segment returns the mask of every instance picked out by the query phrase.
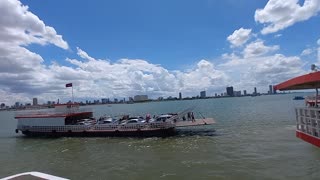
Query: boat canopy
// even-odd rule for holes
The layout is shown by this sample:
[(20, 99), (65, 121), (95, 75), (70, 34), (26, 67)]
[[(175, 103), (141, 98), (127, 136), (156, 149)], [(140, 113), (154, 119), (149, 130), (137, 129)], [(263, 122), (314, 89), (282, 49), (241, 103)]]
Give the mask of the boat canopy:
[(275, 86), (274, 87), (275, 90), (281, 90), (279, 91), (290, 90), (296, 90), (309, 89), (313, 89), (320, 88), (320, 71), (316, 71), (318, 72), (314, 72), (300, 76), (296, 77), (281, 83)]

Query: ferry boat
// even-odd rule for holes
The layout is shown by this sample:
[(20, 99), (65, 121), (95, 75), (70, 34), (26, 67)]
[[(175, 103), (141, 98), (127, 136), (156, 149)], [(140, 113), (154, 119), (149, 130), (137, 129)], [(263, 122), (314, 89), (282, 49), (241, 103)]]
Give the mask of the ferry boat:
[(320, 88), (320, 71), (316, 71), (305, 75), (299, 76), (281, 83), (275, 86), (274, 89), (282, 91), (287, 90), (316, 89), (316, 97), (307, 97), (305, 100), (305, 107), (295, 107), (296, 121), (296, 137), (297, 137), (316, 146), (320, 147), (320, 110), (319, 105), (320, 99), (318, 95), (318, 88)]
[[(162, 137), (176, 135), (176, 128), (205, 125), (210, 125), (216, 122), (212, 118), (206, 118), (198, 119), (190, 118), (191, 110), (186, 110), (178, 114), (171, 114), (163, 115), (153, 118), (149, 117), (145, 119), (142, 117), (137, 117), (131, 118), (128, 116), (124, 116), (119, 119), (114, 119), (110, 117), (102, 117), (95, 119), (91, 110), (81, 109), (78, 104), (56, 104), (53, 111), (36, 111), (26, 112), (24, 111), (16, 114), (15, 119), (18, 119), (16, 133), (22, 132), (22, 134), (29, 136), (52, 136), (56, 137), (63, 136), (127, 136), (138, 136), (143, 137), (158, 136)], [(188, 118), (184, 118), (186, 114), (188, 114)]]

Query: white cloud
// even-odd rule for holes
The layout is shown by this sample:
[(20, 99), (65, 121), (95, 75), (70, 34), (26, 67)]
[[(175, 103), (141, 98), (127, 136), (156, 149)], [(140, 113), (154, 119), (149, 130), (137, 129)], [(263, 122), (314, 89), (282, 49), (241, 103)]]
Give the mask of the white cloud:
[[(16, 56), (8, 55), (18, 61), (20, 56), (24, 59), (28, 55), (35, 60), (24, 62), (22, 61), (16, 62), (22, 64), (17, 70), (7, 72), (4, 70), (0, 70), (0, 87), (5, 90), (3, 94), (8, 94), (9, 99), (5, 98), (0, 99), (0, 102), (8, 102), (12, 103), (16, 101), (25, 102), (36, 96), (43, 102), (47, 100), (52, 100), (56, 101), (59, 97), (62, 102), (68, 101), (71, 95), (69, 91), (63, 86), (71, 81), (74, 85), (74, 89), (76, 100), (83, 100), (87, 98), (99, 98), (126, 97), (133, 96), (137, 94), (147, 94), (153, 98), (160, 96), (176, 96), (179, 91), (183, 92), (184, 96), (192, 96), (197, 95), (200, 90), (208, 90), (208, 94), (218, 88), (223, 88), (228, 79), (227, 75), (223, 72), (216, 69), (212, 62), (205, 60), (200, 60), (193, 69), (186, 72), (182, 71), (170, 71), (159, 65), (153, 64), (141, 59), (121, 59), (113, 63), (108, 60), (96, 59), (90, 56), (80, 48), (77, 48), (77, 53), (79, 57), (88, 60), (86, 61), (68, 58), (65, 60), (74, 66), (59, 65), (57, 62), (49, 66), (43, 65), (43, 60), (40, 56), (20, 47), (21, 53)], [(27, 64), (33, 62), (35, 64)]]
[(222, 58), (228, 61), (217, 66), (217, 69), (227, 74), (231, 79), (228, 84), (233, 86), (235, 90), (247, 90), (248, 93), (251, 93), (254, 87), (258, 87), (258, 91), (262, 92), (266, 92), (268, 89), (268, 85), (274, 85), (279, 83), (283, 81), (304, 73), (303, 67), (304, 63), (298, 56), (286, 56), (282, 54), (274, 54), (274, 52), (280, 49), (280, 45), (266, 46), (263, 40), (257, 38), (257, 40), (248, 44), (243, 48), (242, 52), (238, 52), (234, 51), (228, 54), (223, 54)]
[(233, 52), (230, 54), (226, 53), (222, 54), (221, 58), (222, 56), (222, 59), (230, 60), (231, 59), (239, 59), (240, 57), (234, 52)]
[(305, 0), (302, 6), (299, 4), (299, 0), (269, 0), (264, 9), (257, 9), (255, 13), (255, 21), (266, 25), (260, 33), (265, 34), (273, 33), (286, 28), (296, 23), (297, 22), (304, 21), (318, 14), (320, 10), (320, 0)]
[[(12, 105), (12, 103), (19, 102), (21, 103), (22, 102), (30, 102), (30, 98), (27, 97), (23, 94), (16, 93), (12, 93), (9, 91), (5, 91), (7, 90), (0, 89), (0, 103), (6, 103), (7, 107), (8, 106)], [(12, 100), (16, 100), (13, 102), (12, 101)], [(10, 104), (8, 103), (9, 101), (10, 103)]]
[(281, 54), (276, 54), (274, 55), (257, 57), (253, 57), (242, 59), (233, 59), (223, 64), (219, 65), (219, 69), (225, 72), (228, 71), (232, 73), (234, 78), (233, 84), (236, 89), (253, 89), (253, 87), (263, 88), (263, 86), (266, 90), (268, 85), (274, 85), (291, 78), (305, 73), (302, 69), (303, 63), (301, 59), (297, 56), (293, 56), (287, 57)]
[(29, 11), (27, 6), (23, 6), (20, 1), (14, 0), (1, 0), (0, 3), (0, 82), (1, 95), (0, 102), (6, 102), (9, 98), (12, 101), (19, 101), (26, 98), (25, 93), (26, 92), (30, 95), (37, 94), (45, 92), (52, 87), (56, 86), (52, 80), (52, 73), (46, 69), (43, 64), (44, 60), (41, 56), (27, 49), (26, 46), (33, 43), (42, 45), (53, 44), (64, 49), (68, 49), (68, 44), (62, 38), (62, 36), (57, 34), (54, 28), (45, 25), (43, 21), (39, 19), (36, 15)]
[(310, 48), (306, 48), (308, 49), (304, 49), (301, 54), (301, 56), (305, 56), (309, 55), (314, 51)]
[(277, 34), (273, 36), (276, 38), (278, 38), (282, 36), (282, 34)]
[(216, 69), (213, 64), (206, 60), (200, 60), (197, 64), (196, 68), (189, 72), (178, 72), (177, 74), (177, 78), (179, 82), (180, 87), (179, 88), (184, 91), (191, 92), (193, 92), (196, 88), (198, 91), (203, 90), (207, 90), (211, 91), (211, 90), (224, 88), (229, 80), (229, 77), (222, 71)]
[[(63, 80), (67, 77), (71, 77), (78, 82), (77, 84), (82, 93), (80, 96), (85, 97), (92, 96), (93, 93), (95, 97), (105, 97), (120, 96), (125, 97), (143, 93), (152, 97), (163, 96), (176, 95), (178, 91), (182, 91), (186, 95), (195, 95), (194, 93), (204, 89), (211, 90), (225, 85), (225, 83), (228, 78), (224, 72), (217, 70), (212, 63), (206, 60), (200, 60), (193, 69), (186, 72), (180, 71), (170, 71), (159, 65), (153, 64), (141, 59), (121, 59), (114, 63), (111, 63), (106, 60), (98, 60), (93, 58), (89, 61), (82, 61), (74, 59), (68, 59), (66, 60), (76, 66), (75, 68), (56, 66), (51, 68), (58, 79)], [(81, 58), (84, 53), (89, 57), (86, 52), (78, 48), (78, 53)], [(57, 75), (68, 71), (72, 74), (57, 76)]]
[(233, 34), (229, 35), (227, 38), (227, 39), (232, 45), (233, 46), (237, 47), (242, 45), (248, 41), (250, 37), (251, 31), (253, 30), (249, 29), (240, 28), (240, 29), (234, 31)]
[(78, 47), (77, 48), (77, 54), (82, 58), (88, 60), (94, 60), (94, 58), (90, 57), (86, 52), (82, 50)]
[(256, 41), (251, 43), (246, 46), (243, 52), (244, 58), (247, 58), (261, 56), (277, 50), (279, 50), (280, 47), (278, 45), (270, 46), (265, 46), (263, 41), (262, 40), (258, 40)]
[(27, 6), (22, 5), (20, 1), (16, 0), (0, 0), (0, 42), (10, 43), (16, 45), (27, 45), (33, 43), (44, 45), (50, 43), (55, 45), (64, 49), (68, 49), (68, 43), (62, 39), (62, 36), (57, 34), (54, 28), (45, 25), (43, 21), (39, 19), (36, 15), (29, 11)]

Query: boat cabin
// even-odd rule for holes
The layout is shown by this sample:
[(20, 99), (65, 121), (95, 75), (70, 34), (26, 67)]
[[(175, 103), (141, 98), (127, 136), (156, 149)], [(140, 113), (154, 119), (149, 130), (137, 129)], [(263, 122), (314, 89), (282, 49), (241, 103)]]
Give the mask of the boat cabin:
[(318, 88), (320, 88), (320, 72), (316, 71), (305, 75), (299, 76), (295, 78), (288, 80), (275, 86), (274, 89), (282, 91), (287, 90), (295, 90), (312, 89), (316, 89), (316, 96), (311, 99), (307, 98), (305, 99), (306, 107), (295, 107), (296, 119), (296, 136), (301, 139), (319, 147), (320, 147), (320, 109), (318, 105), (320, 101), (318, 95)]
[(91, 111), (79, 109), (79, 105), (77, 104), (59, 104), (57, 105), (56, 105), (54, 110), (49, 110), (49, 109), (45, 111), (41, 110), (42, 111), (22, 111), (17, 113), (15, 117), (18, 121), (18, 126), (56, 126), (73, 125), (77, 125), (81, 120), (92, 118), (93, 114)]

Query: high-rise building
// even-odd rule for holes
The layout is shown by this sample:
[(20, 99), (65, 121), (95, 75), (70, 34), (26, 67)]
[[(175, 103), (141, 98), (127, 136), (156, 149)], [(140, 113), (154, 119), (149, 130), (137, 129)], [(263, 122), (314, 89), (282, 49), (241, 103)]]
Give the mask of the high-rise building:
[(102, 104), (104, 104), (108, 103), (108, 99), (106, 98), (102, 98), (101, 101)]
[(245, 97), (247, 95), (247, 91), (245, 90), (243, 92)]
[(234, 96), (238, 96), (237, 97), (241, 96), (241, 91), (234, 91)]
[(20, 103), (19, 102), (15, 102), (15, 107), (19, 107), (20, 105)]
[(273, 86), (271, 85), (269, 85), (269, 94), (273, 94)]
[(38, 101), (37, 98), (33, 98), (33, 106), (34, 106), (38, 105)]
[(206, 91), (201, 91), (200, 94), (200, 98), (206, 98)]
[(254, 87), (254, 93), (252, 94), (257, 95), (257, 89), (258, 88)]
[(234, 95), (234, 91), (232, 86), (226, 88), (227, 95), (233, 97)]
[(180, 101), (182, 98), (182, 94), (183, 93), (179, 92), (179, 97)]
[(141, 101), (147, 101), (148, 100), (148, 96), (146, 95), (138, 95), (134, 96), (134, 101), (138, 101), (136, 102)]

